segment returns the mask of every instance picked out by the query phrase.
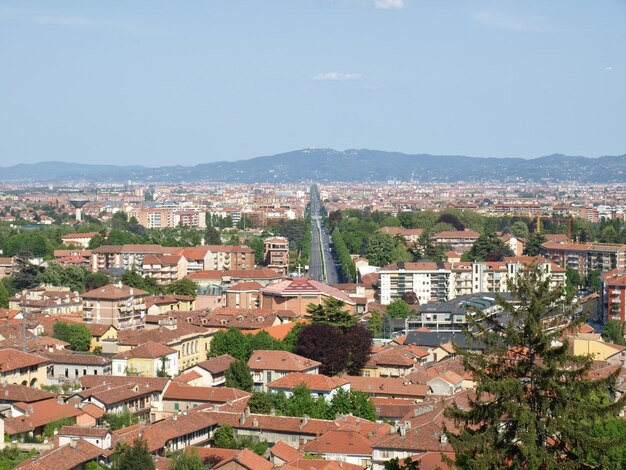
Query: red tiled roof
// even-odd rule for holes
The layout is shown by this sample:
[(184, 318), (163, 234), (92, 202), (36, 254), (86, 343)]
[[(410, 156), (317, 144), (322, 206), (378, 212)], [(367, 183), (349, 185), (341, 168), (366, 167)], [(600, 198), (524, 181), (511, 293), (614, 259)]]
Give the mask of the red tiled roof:
[(9, 348), (0, 350), (0, 372), (5, 372), (27, 367), (43, 364), (49, 362), (46, 358), (41, 356), (20, 351), (14, 349)]
[(342, 386), (348, 383), (347, 380), (337, 377), (330, 377), (319, 374), (295, 373), (291, 373), (277, 379), (267, 385), (269, 388), (276, 389), (292, 390), (303, 384), (306, 385), (309, 390), (315, 392), (329, 392), (334, 389)]
[(270, 370), (290, 372), (301, 372), (313, 369), (320, 366), (321, 363), (292, 353), (287, 351), (259, 350), (253, 352), (253, 353), (248, 361), (248, 365), (251, 370)]
[(169, 355), (176, 352), (176, 350), (168, 346), (154, 342), (148, 342), (124, 352), (116, 354), (113, 358), (116, 359), (145, 358), (158, 358)]
[(127, 299), (133, 296), (144, 296), (148, 295), (148, 292), (136, 288), (132, 288), (124, 285), (120, 286), (114, 284), (111, 284), (89, 291), (83, 294), (83, 299), (101, 299), (106, 300)]

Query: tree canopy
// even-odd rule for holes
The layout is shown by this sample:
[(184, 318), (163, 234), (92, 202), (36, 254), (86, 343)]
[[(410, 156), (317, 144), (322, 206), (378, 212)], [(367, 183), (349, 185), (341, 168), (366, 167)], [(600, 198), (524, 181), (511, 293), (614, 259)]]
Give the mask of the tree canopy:
[(236, 360), (230, 364), (229, 368), (225, 371), (226, 387), (236, 388), (248, 392), (252, 392), (253, 386), (254, 385), (250, 369), (246, 363), (240, 360)]
[(466, 333), (468, 344), (484, 344), (484, 355), (457, 347), (467, 371), (472, 374), (477, 385), (475, 398), (470, 399), (467, 409), (453, 405), (445, 413), (455, 424), (456, 430), (448, 429), (446, 433), (455, 453), (457, 466), (470, 469), (515, 467), (533, 469), (578, 468), (593, 455), (604, 460), (602, 452), (612, 450), (624, 440), (625, 434), (620, 439), (598, 438), (590, 434), (591, 423), (602, 422), (617, 415), (624, 405), (624, 397), (616, 401), (593, 399), (607, 395), (616, 377), (616, 372), (606, 378), (594, 379), (589, 373), (592, 363), (591, 356), (575, 356), (570, 353), (566, 332), (577, 326), (583, 319), (574, 320), (575, 306), (562, 287), (551, 288), (549, 279), (536, 267), (526, 271), (508, 286), (513, 299), (510, 303), (497, 295), (497, 303), (503, 313), (504, 321), (478, 311), (468, 319), (470, 326)]

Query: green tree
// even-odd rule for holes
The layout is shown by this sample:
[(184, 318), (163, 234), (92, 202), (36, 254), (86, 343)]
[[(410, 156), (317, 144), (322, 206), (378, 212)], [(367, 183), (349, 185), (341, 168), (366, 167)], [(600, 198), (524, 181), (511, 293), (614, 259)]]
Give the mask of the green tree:
[(525, 246), (524, 253), (529, 256), (534, 256), (538, 255), (540, 251), (541, 245), (547, 241), (544, 235), (541, 233), (532, 232), (529, 236)]
[(248, 244), (249, 247), (254, 250), (255, 254), (255, 264), (263, 264), (265, 259), (265, 245), (263, 241), (260, 237), (254, 237), (251, 239), (249, 239)]
[(602, 337), (608, 342), (622, 346), (626, 346), (626, 341), (624, 338), (624, 322), (619, 320), (611, 319), (607, 323), (602, 333)]
[(472, 261), (502, 261), (506, 257), (513, 256), (514, 254), (495, 233), (492, 232), (481, 235), (480, 236), (473, 245), (469, 253)]
[(111, 221), (111, 225), (112, 229), (121, 230), (126, 230), (128, 226), (128, 217), (126, 213), (122, 211), (118, 211), (112, 216)]
[(390, 316), (385, 314), (382, 319), (382, 338), (387, 339), (391, 339), (393, 332), (393, 326), (392, 321)]
[(110, 427), (113, 431), (121, 429), (132, 425), (138, 423), (138, 418), (134, 416), (131, 412), (127, 407), (123, 407), (121, 412), (117, 413), (108, 413), (104, 415), (104, 420), (108, 423)]
[(600, 270), (595, 269), (590, 271), (587, 276), (585, 284), (589, 289), (596, 293), (600, 291), (601, 274)]
[(377, 232), (368, 238), (366, 254), (369, 263), (375, 266), (386, 266), (394, 260), (394, 253), (396, 246), (396, 242), (392, 236), (383, 232)]
[(31, 289), (40, 285), (40, 277), (41, 275), (40, 268), (32, 264), (26, 259), (22, 257), (18, 257), (15, 261), (16, 267), (9, 283), (9, 288), (17, 292), (26, 289)]
[(408, 457), (401, 461), (397, 457), (385, 462), (384, 463), (384, 470), (420, 470), (420, 462), (412, 459)]
[(228, 424), (223, 424), (216, 429), (213, 436), (213, 447), (228, 449), (237, 449), (238, 445), (233, 427)]
[(192, 448), (191, 452), (181, 452), (177, 455), (174, 458), (168, 469), (169, 470), (206, 470), (207, 466), (203, 463), (202, 459), (196, 451)]
[(87, 249), (91, 250), (96, 249), (104, 244), (105, 240), (104, 236), (102, 234), (98, 234), (94, 236), (90, 239)]
[(165, 288), (165, 293), (172, 294), (190, 296), (196, 298), (197, 294), (198, 285), (194, 281), (190, 279), (182, 279), (169, 284)]
[(391, 318), (406, 318), (410, 316), (412, 312), (411, 311), (408, 304), (403, 300), (399, 299), (391, 302), (387, 307), (386, 314)]
[(526, 271), (509, 284), (512, 303), (497, 295), (497, 303), (503, 313), (502, 317), (492, 317), (478, 310), (468, 318), (469, 328), (466, 333), (466, 341), (470, 346), (479, 342), (485, 346), (484, 355), (457, 347), (466, 370), (472, 374), (477, 385), (475, 398), (470, 399), (468, 408), (451, 405), (445, 415), (455, 423), (455, 430), (447, 429), (446, 434), (454, 450), (457, 466), (470, 469), (514, 467), (532, 469), (579, 468), (581, 459), (593, 451), (615, 449), (615, 440), (591, 438), (584, 423), (588, 420), (603, 420), (616, 415), (624, 405), (624, 397), (613, 403), (602, 403), (588, 399), (607, 392), (615, 381), (617, 373), (603, 379), (593, 379), (589, 374), (593, 359), (588, 356), (575, 356), (570, 353), (566, 332), (581, 323), (583, 319), (573, 320), (576, 308), (562, 287), (551, 288), (549, 280), (537, 267)]
[(521, 238), (528, 239), (530, 234), (529, 231), (528, 226), (525, 222), (521, 221), (516, 221), (511, 227), (511, 233), (516, 237)]
[(251, 392), (254, 385), (250, 369), (246, 363), (241, 360), (238, 360), (231, 363), (225, 374), (225, 380), (226, 378), (225, 386)]
[(8, 291), (5, 286), (4, 283), (0, 282), (0, 308), (8, 308), (9, 306), (9, 302), (8, 300), (10, 296)]
[(220, 331), (216, 332), (210, 344), (210, 356), (213, 357), (219, 356), (223, 354), (228, 354), (241, 361), (248, 361), (249, 355), (248, 338), (239, 329), (231, 328), (226, 331)]
[(355, 326), (357, 322), (355, 317), (349, 310), (344, 310), (345, 302), (339, 299), (332, 297), (327, 297), (322, 300), (322, 304), (316, 305), (311, 303), (307, 307), (307, 312), (311, 317), (311, 321), (319, 323), (324, 323), (339, 327), (344, 331)]
[(86, 274), (84, 280), (85, 284), (84, 288), (86, 292), (87, 291), (99, 288), (104, 286), (110, 283), (110, 277), (105, 273), (101, 271), (97, 272), (91, 272)]
[(205, 232), (204, 240), (206, 245), (221, 245), (222, 243), (221, 238), (219, 233), (215, 227), (208, 227)]
[(132, 446), (124, 443), (118, 443), (112, 456), (112, 470), (154, 470), (155, 466), (145, 441), (140, 439), (135, 439)]
[(374, 338), (382, 338), (382, 331), (383, 327), (381, 314), (377, 311), (372, 311), (371, 316), (368, 322), (367, 327), (372, 333)]
[(90, 348), (92, 338), (90, 330), (83, 324), (79, 323), (68, 323), (56, 321), (53, 326), (53, 337), (62, 341), (69, 343), (71, 349), (75, 351), (88, 351)]

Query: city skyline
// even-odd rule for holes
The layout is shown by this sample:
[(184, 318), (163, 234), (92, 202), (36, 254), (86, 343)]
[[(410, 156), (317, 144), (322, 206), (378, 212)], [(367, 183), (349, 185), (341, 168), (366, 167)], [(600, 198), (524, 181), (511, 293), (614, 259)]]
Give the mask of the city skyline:
[(626, 37), (624, 3), (617, 2), (589, 5), (582, 2), (528, 3), (471, 1), (452, 5), (404, 0), (267, 2), (191, 3), (183, 9), (164, 3), (121, 4), (115, 9), (75, 2), (4, 2), (0, 7), (0, 58), (7, 67), (0, 93), (4, 113), (0, 113), (2, 166), (45, 161), (126, 164), (157, 166), (246, 159), (309, 147), (342, 149), (367, 148), (418, 154), (532, 158), (556, 153), (587, 156), (620, 155), (626, 152), (620, 128), (620, 111), (626, 103), (626, 62), (620, 47)]

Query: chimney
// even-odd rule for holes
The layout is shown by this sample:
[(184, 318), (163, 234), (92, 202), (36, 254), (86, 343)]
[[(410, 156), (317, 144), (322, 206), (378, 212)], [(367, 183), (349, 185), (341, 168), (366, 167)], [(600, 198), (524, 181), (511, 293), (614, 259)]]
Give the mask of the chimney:
[(175, 413), (172, 417), (173, 421), (177, 421), (177, 416)]
[(308, 415), (305, 414), (302, 418), (300, 424), (299, 429), (302, 429), (307, 424), (309, 419)]
[(400, 437), (404, 438), (405, 436), (406, 438), (406, 428), (405, 430), (404, 426), (400, 425), (399, 430)]
[(76, 449), (77, 445), (77, 439), (75, 438), (71, 438), (69, 444), (72, 449)]
[(446, 445), (448, 442), (448, 438), (444, 431), (441, 435), (440, 440), (440, 441), (442, 445)]
[(250, 408), (248, 407), (247, 406), (244, 410), (244, 417), (247, 418), (250, 416)]
[(252, 426), (256, 428), (256, 426), (257, 428), (259, 424), (257, 419), (255, 419), (257, 418), (253, 419)]
[(64, 404), (63, 396), (59, 395), (57, 397), (57, 403), (62, 404)]
[(245, 423), (246, 418), (245, 411), (244, 413), (240, 415), (240, 425), (244, 425)]

